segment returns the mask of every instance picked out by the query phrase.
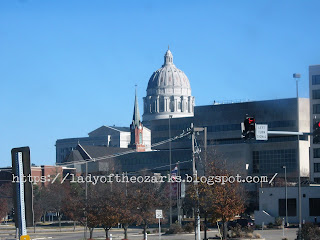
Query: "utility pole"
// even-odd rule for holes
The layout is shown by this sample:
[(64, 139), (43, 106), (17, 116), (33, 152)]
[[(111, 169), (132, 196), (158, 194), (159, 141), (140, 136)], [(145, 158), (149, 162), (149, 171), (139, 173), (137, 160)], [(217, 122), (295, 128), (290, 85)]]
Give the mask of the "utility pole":
[[(172, 225), (172, 184), (170, 180), (169, 183), (169, 192), (170, 190), (169, 197), (170, 213), (169, 212), (170, 222), (170, 228)], [(172, 163), (172, 158), (171, 151), (172, 153), (171, 144), (171, 140), (169, 142), (169, 171), (170, 177), (171, 179)], [(172, 115), (169, 115), (169, 139), (171, 139), (171, 122)]]
[[(207, 138), (207, 128), (199, 127), (194, 127), (193, 123), (191, 123), (191, 127), (192, 133), (191, 138), (192, 136), (192, 153), (193, 173), (193, 178), (197, 177), (196, 163), (195, 160), (195, 133), (198, 132), (204, 131), (204, 138), (205, 156), (205, 160), (206, 162), (206, 158)], [(194, 185), (196, 190), (197, 204), (196, 209), (195, 232), (195, 240), (201, 240), (200, 229), (200, 217), (199, 198), (199, 194), (196, 179), (194, 179)], [(205, 161), (204, 167), (204, 171), (205, 173), (206, 163)]]
[(286, 214), (286, 225), (288, 228), (288, 205), (287, 190), (287, 175), (286, 166), (283, 166), (285, 175), (285, 198)]
[(87, 220), (88, 220), (87, 216), (87, 212), (88, 198), (88, 184), (87, 180), (88, 172), (88, 162), (86, 161), (85, 167), (86, 172), (85, 185), (85, 227), (84, 236), (85, 240), (87, 240)]

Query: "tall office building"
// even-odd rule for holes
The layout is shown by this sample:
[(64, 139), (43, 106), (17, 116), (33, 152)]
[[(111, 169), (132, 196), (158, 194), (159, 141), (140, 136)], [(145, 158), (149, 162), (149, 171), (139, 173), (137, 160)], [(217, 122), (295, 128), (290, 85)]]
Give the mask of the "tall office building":
[[(309, 67), (309, 74), (310, 106), (310, 132), (312, 133), (314, 129), (314, 124), (318, 121), (320, 121), (320, 65), (313, 65)], [(311, 134), (310, 147), (310, 179), (316, 183), (320, 183), (320, 143), (314, 143), (313, 139), (315, 138)]]

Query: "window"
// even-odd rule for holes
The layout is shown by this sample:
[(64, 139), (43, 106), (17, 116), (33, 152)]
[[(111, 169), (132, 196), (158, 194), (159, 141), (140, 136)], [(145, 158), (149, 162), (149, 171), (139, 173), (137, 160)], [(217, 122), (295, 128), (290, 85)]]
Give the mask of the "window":
[(320, 172), (320, 163), (314, 163), (314, 172)]
[(312, 93), (312, 98), (315, 99), (320, 99), (320, 90), (313, 90)]
[(320, 182), (320, 178), (318, 177), (316, 178), (314, 178), (314, 182), (319, 184)]
[(320, 158), (320, 148), (314, 148), (313, 151), (313, 157), (316, 158)]
[(313, 75), (312, 78), (312, 85), (319, 85), (320, 83), (320, 75)]
[[(287, 210), (288, 216), (296, 216), (296, 199), (287, 199)], [(286, 199), (279, 199), (279, 216), (286, 216)]]
[(142, 144), (142, 133), (140, 131), (139, 136), (139, 144)]
[(320, 104), (314, 104), (313, 107), (313, 114), (319, 114), (320, 112)]
[(283, 168), (284, 164), (287, 168), (287, 173), (292, 173), (296, 171), (297, 167), (296, 154), (296, 149), (281, 149), (279, 150), (256, 151), (252, 151), (253, 157), (253, 172), (255, 173), (266, 174), (273, 174), (276, 172), (283, 171)]
[(312, 216), (320, 216), (320, 198), (310, 198), (309, 201), (309, 215)]

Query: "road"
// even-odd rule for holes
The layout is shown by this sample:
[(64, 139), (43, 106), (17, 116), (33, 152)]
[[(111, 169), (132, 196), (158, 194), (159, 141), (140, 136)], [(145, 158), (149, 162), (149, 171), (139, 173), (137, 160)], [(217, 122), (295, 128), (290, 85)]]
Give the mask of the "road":
[[(27, 233), (31, 236), (31, 240), (83, 240), (84, 238), (83, 228), (78, 227), (74, 233), (72, 228), (63, 229), (63, 232), (60, 232), (58, 228), (52, 229), (42, 228), (38, 228), (36, 233), (33, 233), (33, 229), (29, 229)], [(261, 237), (267, 240), (279, 240), (283, 238), (283, 232), (280, 228), (276, 230), (255, 230), (254, 233), (259, 233)], [(194, 240), (194, 233), (189, 234), (161, 235), (161, 240)], [(0, 240), (15, 240), (15, 234), (13, 229), (7, 229), (0, 226)], [(139, 240), (143, 239), (142, 229), (129, 229), (128, 236), (130, 240)], [(123, 229), (113, 229), (110, 231), (113, 240), (118, 240), (123, 239)], [(294, 240), (296, 237), (296, 229), (292, 228), (288, 229), (285, 229), (284, 236), (288, 238), (288, 240)], [(105, 233), (103, 229), (95, 229), (93, 235), (94, 238), (100, 240), (105, 239)], [(158, 233), (148, 234), (148, 240), (159, 240)], [(215, 237), (218, 233), (217, 229), (211, 229), (208, 233), (208, 237)], [(203, 239), (203, 232), (201, 232), (201, 239)], [(88, 235), (89, 238), (89, 232)]]

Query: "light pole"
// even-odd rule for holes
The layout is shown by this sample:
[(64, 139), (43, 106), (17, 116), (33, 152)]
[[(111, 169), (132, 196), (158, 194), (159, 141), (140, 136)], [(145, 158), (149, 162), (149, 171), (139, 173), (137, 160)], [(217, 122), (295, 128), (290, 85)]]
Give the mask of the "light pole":
[[(301, 181), (300, 164), (300, 160), (299, 141), (299, 135), (297, 135), (297, 152), (298, 170), (298, 205), (299, 223), (299, 227), (297, 239), (299, 240), (302, 239), (301, 233), (302, 227), (301, 205)], [(298, 82), (299, 78), (301, 78), (301, 74), (297, 73), (295, 73), (293, 74), (293, 78), (295, 78), (296, 82), (296, 90), (297, 108), (297, 130), (299, 133), (299, 101)]]
[(286, 170), (286, 166), (283, 166), (285, 175), (285, 203), (286, 207), (285, 205), (286, 211), (286, 226), (288, 226), (288, 206), (287, 191), (287, 177)]
[[(169, 197), (170, 213), (170, 228), (172, 224), (172, 184), (170, 180), (169, 182), (170, 186), (169, 188), (170, 194), (169, 192)], [(171, 147), (171, 140), (169, 142), (169, 171), (170, 177), (171, 179), (172, 164)], [(172, 115), (169, 115), (169, 139), (171, 139), (171, 122)]]

